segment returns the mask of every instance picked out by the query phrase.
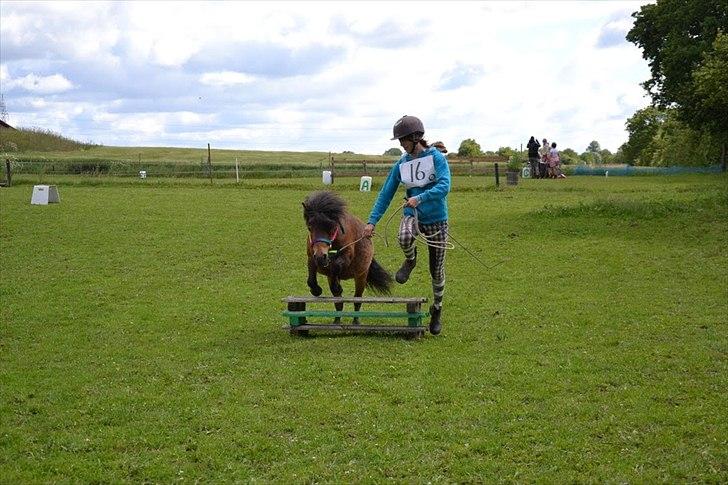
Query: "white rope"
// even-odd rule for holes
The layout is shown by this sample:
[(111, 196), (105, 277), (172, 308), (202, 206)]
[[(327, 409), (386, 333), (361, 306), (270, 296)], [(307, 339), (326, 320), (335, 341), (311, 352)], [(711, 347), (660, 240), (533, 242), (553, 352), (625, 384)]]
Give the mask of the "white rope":
[[(409, 233), (414, 239), (419, 241), (427, 246), (439, 249), (449, 250), (456, 248), (453, 244), (447, 241), (436, 241), (430, 240), (441, 234), (441, 230), (429, 236), (421, 233), (419, 230), (419, 225), (417, 211), (415, 208), (414, 225), (413, 225), (415, 233), (409, 232)], [(387, 238), (388, 226), (393, 217), (397, 214), (406, 206), (406, 202), (394, 210), (385, 223), (384, 235), (385, 247), (389, 247)]]
[[(430, 241), (429, 239), (439, 235), (441, 231), (439, 231), (429, 236), (419, 233), (417, 211), (415, 207), (415, 219), (414, 226), (416, 233), (409, 232), (415, 239), (430, 247), (447, 250), (455, 249), (455, 245), (448, 241), (443, 242), (439, 241)], [(449, 231), (447, 231), (448, 238), (453, 240), (456, 243), (480, 264), (487, 269), (491, 269), (507, 261), (510, 258), (506, 258), (494, 264), (489, 266), (480, 260), (477, 256), (455, 239)], [(385, 247), (389, 247), (387, 239), (387, 231), (389, 223), (393, 217), (395, 215), (406, 206), (406, 202), (394, 210), (385, 223), (385, 236), (384, 234)]]

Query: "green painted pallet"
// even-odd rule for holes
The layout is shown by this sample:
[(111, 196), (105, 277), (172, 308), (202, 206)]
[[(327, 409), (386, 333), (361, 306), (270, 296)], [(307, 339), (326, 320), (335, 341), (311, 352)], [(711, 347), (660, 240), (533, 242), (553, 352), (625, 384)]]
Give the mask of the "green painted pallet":
[[(427, 298), (363, 297), (331, 297), (289, 296), (282, 299), (287, 305), (287, 309), (281, 314), (289, 319), (288, 328), (293, 335), (307, 335), (310, 330), (326, 330), (360, 332), (378, 332), (401, 333), (416, 336), (423, 336), (426, 329), (422, 322), (430, 313), (421, 311), (422, 303), (427, 302)], [(307, 304), (346, 304), (353, 304), (357, 303), (371, 305), (405, 305), (406, 311), (364, 310), (355, 311), (333, 310), (314, 310), (306, 308)], [(330, 323), (326, 324), (309, 322), (308, 318), (356, 318), (368, 320), (383, 319), (389, 320), (393, 319), (406, 320), (406, 325), (400, 325), (384, 324), (350, 325), (339, 323)]]

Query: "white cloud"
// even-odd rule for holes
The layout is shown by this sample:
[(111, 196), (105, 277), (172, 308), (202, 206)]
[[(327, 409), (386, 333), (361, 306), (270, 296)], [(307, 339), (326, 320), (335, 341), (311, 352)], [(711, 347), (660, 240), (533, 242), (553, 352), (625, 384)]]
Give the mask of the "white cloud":
[[(34, 93), (45, 94), (59, 93), (70, 90), (74, 87), (72, 83), (61, 74), (55, 74), (48, 76), (39, 76), (35, 74), (30, 74), (16, 79), (11, 78), (3, 79), (3, 85), (5, 89), (10, 90), (18, 88)], [(3, 74), (4, 78), (8, 74)]]
[[(0, 24), (1, 78), (8, 108), (17, 124), (65, 119), (61, 127), (108, 145), (130, 142), (194, 144), (209, 140), (233, 148), (381, 152), (390, 146), (391, 124), (403, 114), (419, 115), (425, 123), (428, 139), (440, 139), (455, 150), (463, 138), (474, 138), (486, 149), (520, 145), (531, 135), (559, 140), (559, 144), (581, 150), (594, 138), (613, 151), (626, 139), (624, 120), (647, 102), (639, 85), (650, 73), (637, 48), (622, 39), (631, 26), (630, 12), (639, 9), (641, 2), (426, 2), (178, 2), (28, 3), (3, 0), (3, 18)], [(41, 95), (53, 95), (53, 102), (38, 102)]]
[(214, 72), (204, 73), (200, 78), (200, 83), (212, 86), (231, 86), (251, 83), (255, 79), (254, 77), (244, 73), (229, 71), (223, 71), (219, 72)]
[(40, 109), (46, 108), (48, 104), (43, 98), (33, 98), (28, 101), (33, 108)]

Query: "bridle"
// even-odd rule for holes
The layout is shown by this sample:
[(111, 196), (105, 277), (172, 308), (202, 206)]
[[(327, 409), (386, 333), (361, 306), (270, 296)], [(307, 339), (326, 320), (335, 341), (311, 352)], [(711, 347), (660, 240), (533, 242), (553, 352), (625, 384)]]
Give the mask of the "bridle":
[[(337, 227), (332, 235), (328, 238), (321, 237), (311, 240), (311, 236), (309, 232), (309, 235), (310, 246), (313, 247), (313, 245), (320, 242), (325, 244), (329, 246), (328, 255), (334, 257), (338, 256), (344, 249), (357, 243), (366, 237), (362, 236), (342, 246), (338, 249), (331, 249), (332, 244), (337, 238), (339, 234), (339, 228)], [(343, 234), (343, 228), (342, 231)]]
[(311, 240), (311, 236), (309, 232), (310, 245), (312, 246), (317, 243), (323, 243), (331, 247), (333, 243), (336, 239), (338, 237), (339, 229), (340, 228), (336, 227), (334, 232), (330, 236), (329, 238), (321, 237)]

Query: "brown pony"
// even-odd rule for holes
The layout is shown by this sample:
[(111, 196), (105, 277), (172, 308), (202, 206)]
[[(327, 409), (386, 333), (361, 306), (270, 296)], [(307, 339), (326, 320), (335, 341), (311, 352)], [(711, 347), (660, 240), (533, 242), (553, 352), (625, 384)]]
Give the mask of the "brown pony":
[[(309, 195), (303, 203), (303, 215), (309, 232), (307, 240), (308, 274), (307, 283), (313, 296), (320, 296), (323, 292), (317, 281), (317, 272), (327, 276), (330, 289), (333, 296), (340, 297), (344, 291), (339, 280), (355, 278), (355, 297), (361, 297), (366, 286), (378, 293), (389, 294), (393, 277), (373, 258), (373, 245), (371, 240), (363, 236), (364, 223), (358, 218), (347, 211), (345, 201), (335, 193), (328, 191), (318, 191)], [(342, 311), (344, 303), (335, 303), (336, 311)], [(354, 303), (355, 312), (360, 309), (362, 303)], [(340, 323), (340, 318), (336, 317), (333, 323)], [(359, 324), (358, 316), (353, 323)]]

